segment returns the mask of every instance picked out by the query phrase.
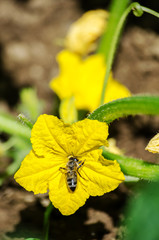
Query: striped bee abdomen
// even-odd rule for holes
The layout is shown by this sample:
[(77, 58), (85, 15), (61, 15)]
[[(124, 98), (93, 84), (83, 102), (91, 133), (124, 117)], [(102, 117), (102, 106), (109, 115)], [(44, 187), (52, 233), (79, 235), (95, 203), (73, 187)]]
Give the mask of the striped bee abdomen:
[(67, 177), (67, 184), (69, 189), (73, 192), (75, 191), (77, 184), (77, 173), (74, 171), (69, 171), (68, 173), (67, 171), (66, 177), (67, 175), (66, 179)]
[(79, 172), (78, 172), (79, 168), (83, 166), (84, 162), (78, 160), (76, 157), (70, 156), (69, 158), (68, 156), (68, 161), (65, 168), (60, 168), (63, 172), (63, 170), (65, 171), (67, 187), (70, 192), (72, 193), (76, 190), (77, 184), (77, 174), (79, 174), (79, 176), (81, 176)]

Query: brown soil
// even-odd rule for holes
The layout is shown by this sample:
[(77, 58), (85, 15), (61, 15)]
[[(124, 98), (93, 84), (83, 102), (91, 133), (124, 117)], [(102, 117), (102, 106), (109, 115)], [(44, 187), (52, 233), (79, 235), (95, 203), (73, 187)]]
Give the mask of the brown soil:
[[(0, 0), (0, 69), (1, 73), (0, 82), (0, 95), (1, 105), (12, 112), (19, 99), (19, 90), (26, 86), (32, 86), (36, 88), (39, 97), (45, 100), (46, 104), (44, 112), (51, 114), (53, 105), (56, 98), (48, 86), (50, 81), (58, 72), (58, 67), (55, 58), (56, 55), (61, 48), (59, 44), (64, 37), (71, 23), (81, 15), (82, 10), (78, 1), (70, 0), (29, 0)], [(143, 28), (133, 25), (134, 18), (130, 18), (123, 34), (114, 66), (114, 74), (115, 78), (128, 87), (133, 94), (146, 93), (159, 94), (159, 86), (158, 82), (159, 70), (159, 34), (152, 30), (156, 28), (155, 18), (147, 25), (147, 16), (145, 15), (137, 20), (151, 29)], [(62, 216), (55, 208), (51, 216), (51, 239), (78, 239), (107, 240), (116, 239), (119, 223), (123, 216), (123, 211), (127, 197), (132, 190), (123, 184), (117, 190), (101, 197), (90, 198), (82, 208), (77, 211), (74, 215), (67, 217)], [(44, 209), (48, 202), (47, 196), (35, 196), (21, 188), (10, 178), (3, 185), (0, 190), (0, 239), (4, 240), (34, 237), (42, 239), (42, 230)], [(137, 116), (115, 121), (110, 127), (110, 137), (114, 137), (117, 141), (117, 144), (127, 155), (144, 159), (148, 161), (159, 162), (156, 155), (149, 153), (144, 150), (150, 138), (156, 134), (158, 130), (158, 117), (142, 116)], [(0, 160), (5, 169), (6, 164), (4, 159)], [(87, 1), (87, 8), (91, 3)]]

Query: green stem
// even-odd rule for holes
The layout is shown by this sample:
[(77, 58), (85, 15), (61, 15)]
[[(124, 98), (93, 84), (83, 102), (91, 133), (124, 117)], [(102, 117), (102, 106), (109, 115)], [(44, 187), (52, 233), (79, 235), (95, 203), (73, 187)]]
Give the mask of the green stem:
[(146, 7), (142, 6), (141, 7), (143, 11), (152, 15), (159, 18), (159, 13)]
[(139, 95), (137, 96), (133, 96), (121, 99), (116, 100), (103, 105), (95, 110), (95, 111), (88, 116), (89, 119), (103, 121), (109, 123), (115, 120), (116, 119), (130, 115), (144, 114), (149, 115), (159, 115), (159, 96), (149, 96)]
[(26, 118), (24, 114), (19, 114), (17, 118), (18, 118), (21, 123), (25, 125), (31, 129), (32, 129), (33, 125), (33, 123), (31, 123), (31, 121), (27, 118)]
[[(123, 27), (127, 17), (129, 13), (130, 13), (132, 9), (134, 13), (136, 16), (140, 16), (143, 14), (143, 10), (144, 11), (157, 17), (159, 17), (159, 13), (156, 12), (150, 9), (140, 5), (139, 3), (135, 2), (131, 4), (130, 4), (128, 8), (125, 10), (120, 19), (116, 19), (120, 21), (118, 22), (114, 21), (114, 16), (115, 12), (110, 13), (112, 14), (112, 15), (109, 22), (108, 29), (104, 34), (102, 39), (100, 47), (98, 52), (100, 53), (100, 52), (105, 54), (106, 58), (107, 67), (102, 90), (101, 97), (100, 105), (104, 104), (105, 95), (105, 91), (106, 89), (109, 76), (112, 66), (115, 54), (116, 49), (118, 44), (121, 33)], [(113, 27), (111, 29), (111, 25), (113, 21), (115, 22), (114, 23)], [(123, 11), (119, 12), (119, 17), (122, 12)], [(125, 7), (125, 5), (122, 6)], [(116, 10), (115, 7), (114, 10)], [(109, 39), (109, 43), (108, 41)]]
[(122, 172), (126, 175), (127, 175), (140, 178), (140, 179), (149, 180), (158, 180), (159, 178), (159, 165), (146, 162), (142, 161), (142, 160), (130, 157), (120, 155), (112, 153), (108, 151), (103, 148), (103, 156), (108, 159), (111, 160), (117, 160), (117, 161), (120, 165)]
[(1, 132), (5, 132), (9, 134), (14, 135), (28, 139), (30, 139), (31, 132), (29, 128), (25, 126), (23, 126), (14, 119), (9, 118), (4, 115), (0, 115), (0, 130)]
[(16, 142), (15, 139), (11, 138), (9, 140), (3, 143), (0, 144), (2, 144), (3, 150), (4, 152), (8, 150), (13, 146), (14, 146)]
[[(112, 36), (111, 45), (108, 51), (106, 58), (107, 67), (105, 76), (102, 90), (101, 97), (100, 105), (104, 104), (105, 95), (105, 91), (107, 86), (109, 76), (112, 66), (115, 54), (116, 49), (120, 36), (122, 29), (126, 19), (132, 8), (131, 4), (124, 12), (121, 17), (118, 23), (118, 24), (112, 33)], [(106, 35), (108, 35), (108, 32), (106, 32)], [(106, 47), (106, 42), (105, 45)], [(103, 53), (105, 53), (104, 51)]]
[(53, 210), (53, 206), (51, 202), (50, 203), (46, 209), (44, 215), (44, 240), (48, 240), (49, 238), (49, 221), (52, 210)]
[(113, 0), (111, 1), (110, 12), (108, 24), (104, 33), (101, 38), (97, 51), (97, 53), (99, 53), (103, 54), (103, 52), (106, 59), (106, 63), (108, 60), (109, 52), (112, 47), (112, 41), (114, 38), (114, 34), (116, 31), (118, 24), (123, 13), (125, 9), (126, 9), (129, 2), (129, 0), (123, 0), (121, 1), (117, 0)]
[(137, 2), (135, 2), (131, 4), (134, 15), (138, 17), (143, 16), (141, 15), (145, 12), (150, 14), (154, 16), (159, 18), (159, 13), (153, 10), (146, 7), (142, 6)]

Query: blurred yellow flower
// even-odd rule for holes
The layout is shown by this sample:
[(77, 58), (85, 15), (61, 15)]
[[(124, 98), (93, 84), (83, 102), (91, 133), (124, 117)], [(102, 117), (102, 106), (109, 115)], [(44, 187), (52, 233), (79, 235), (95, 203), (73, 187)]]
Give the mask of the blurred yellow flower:
[(59, 109), (60, 118), (66, 123), (72, 124), (73, 123), (77, 121), (78, 119), (78, 114), (77, 110), (75, 106), (75, 101), (74, 97), (70, 97), (72, 98), (65, 98), (65, 99), (61, 101)]
[(63, 123), (63, 121), (58, 119), (57, 117), (44, 114), (40, 116), (33, 127), (31, 135), (32, 149), (30, 153), (25, 158), (22, 163), (20, 168), (15, 175), (15, 180), (28, 191), (33, 191), (34, 194), (45, 193), (49, 190), (49, 197), (54, 206), (60, 210), (62, 214), (67, 215), (73, 214), (78, 208), (82, 206), (90, 195), (93, 196), (102, 195), (107, 192), (114, 190), (124, 179), (124, 176), (120, 169), (119, 164), (115, 161), (106, 160), (102, 156), (102, 149), (98, 148), (107, 143), (106, 139), (108, 135), (108, 126), (104, 123), (94, 120), (86, 119), (75, 123), (71, 125)]
[(159, 153), (159, 133), (155, 135), (149, 142), (146, 148), (144, 149), (147, 150), (150, 152), (155, 153)]
[(96, 45), (95, 41), (101, 36), (105, 29), (107, 23), (108, 17), (108, 12), (100, 9), (101, 10), (92, 10), (87, 12), (82, 15), (82, 17), (72, 24), (69, 30), (65, 40), (65, 47), (71, 51), (83, 55), (87, 54), (92, 51), (96, 49)]
[[(101, 95), (106, 69), (106, 65), (103, 56), (98, 54), (92, 55), (83, 60), (76, 54), (66, 50), (64, 50), (58, 54), (57, 58), (60, 68), (60, 72), (58, 76), (51, 81), (50, 86), (55, 92), (61, 100), (74, 96), (75, 98), (75, 105), (77, 109), (85, 109), (91, 111), (95, 110), (99, 106), (100, 102)], [(116, 99), (130, 96), (129, 90), (124, 86), (112, 78), (112, 74), (110, 74), (105, 94), (105, 103)]]
[(109, 138), (108, 141), (108, 146), (105, 146), (105, 149), (115, 154), (118, 154), (123, 155), (123, 151), (119, 148), (118, 148), (116, 144), (116, 140), (113, 138)]

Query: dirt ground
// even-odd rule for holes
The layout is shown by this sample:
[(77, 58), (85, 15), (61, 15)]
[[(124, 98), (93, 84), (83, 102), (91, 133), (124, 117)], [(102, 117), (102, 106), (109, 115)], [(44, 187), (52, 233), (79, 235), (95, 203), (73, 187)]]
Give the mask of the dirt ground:
[[(55, 0), (0, 0), (0, 107), (12, 112), (19, 99), (19, 92), (23, 87), (32, 86), (36, 88), (39, 98), (44, 99), (46, 103), (44, 113), (52, 114), (52, 106), (56, 100), (56, 97), (48, 86), (49, 82), (58, 72), (58, 66), (55, 59), (56, 55), (62, 48), (59, 44), (64, 37), (71, 23), (79, 17), (84, 10), (108, 5), (109, 1), (95, 1)], [(155, 94), (159, 94), (159, 43), (158, 22), (157, 18), (150, 17), (146, 14), (140, 18), (136, 18), (131, 15), (128, 20), (119, 46), (115, 62), (113, 68), (114, 77), (129, 88), (132, 94), (148, 93)], [(97, 240), (110, 240), (117, 239), (120, 234), (119, 223), (123, 217), (123, 210), (128, 197), (132, 192), (127, 185), (122, 184), (118, 189), (101, 197), (90, 198), (82, 208), (77, 211), (74, 215), (67, 217), (63, 216), (54, 208), (51, 217), (51, 239), (59, 240), (64, 238), (71, 240), (82, 240), (86, 239)], [(0, 190), (0, 240), (20, 239), (32, 237), (36, 237), (42, 239), (41, 234), (44, 210), (48, 203), (47, 196), (35, 196), (31, 193), (27, 192), (16, 184), (13, 178), (9, 178), (3, 185)], [(158, 132), (158, 127), (159, 117), (137, 116), (118, 120), (111, 124), (110, 129), (110, 137), (114, 137), (117, 141), (117, 145), (122, 149), (124, 153), (130, 156), (145, 159), (143, 160), (159, 163), (159, 160), (156, 155), (149, 153), (144, 150), (150, 138)], [(159, 10), (159, 5), (154, 0), (147, 3), (154, 10)]]

